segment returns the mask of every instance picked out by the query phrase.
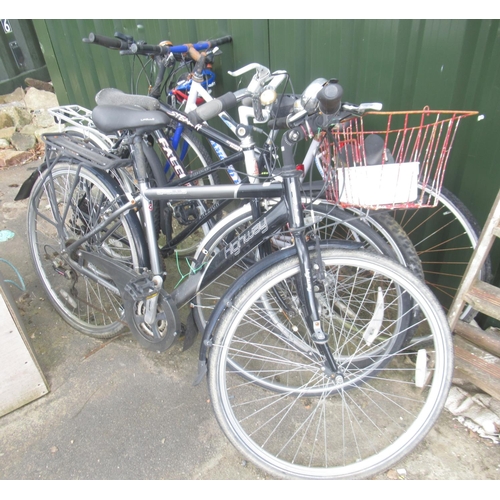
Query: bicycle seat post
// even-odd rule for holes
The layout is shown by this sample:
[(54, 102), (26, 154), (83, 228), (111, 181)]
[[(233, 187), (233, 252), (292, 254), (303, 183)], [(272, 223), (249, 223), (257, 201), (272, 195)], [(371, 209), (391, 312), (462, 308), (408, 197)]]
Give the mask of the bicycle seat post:
[(141, 135), (134, 135), (132, 139), (132, 156), (134, 160), (134, 167), (139, 189), (140, 195), (142, 202), (142, 213), (145, 231), (151, 262), (151, 269), (154, 275), (159, 277), (163, 283), (161, 276), (162, 272), (162, 267), (159, 254), (154, 226), (153, 213), (153, 201), (146, 197), (145, 192), (149, 186), (147, 181), (146, 160), (143, 148), (143, 140)]

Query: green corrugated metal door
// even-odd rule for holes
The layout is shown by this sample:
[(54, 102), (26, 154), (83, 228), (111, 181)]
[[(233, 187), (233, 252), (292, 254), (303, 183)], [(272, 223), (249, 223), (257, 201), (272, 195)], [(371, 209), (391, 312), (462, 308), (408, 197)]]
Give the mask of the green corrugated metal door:
[[(132, 70), (132, 59), (101, 47), (85, 45), (80, 40), (91, 31), (110, 36), (119, 31), (153, 43), (166, 39), (179, 43), (232, 34), (233, 44), (222, 47), (224, 54), (218, 59), (216, 68), (219, 76), (219, 93), (236, 88), (239, 83), (225, 73), (255, 61), (267, 65), (273, 70), (286, 69), (290, 74), (295, 92), (300, 92), (316, 77), (338, 78), (345, 91), (345, 99), (354, 102), (382, 101), (385, 110), (420, 109), (427, 105), (435, 109), (474, 109), (484, 114), (485, 119), (479, 122), (469, 119), (464, 122), (455, 143), (453, 155), (444, 184), (461, 198), (480, 222), (484, 222), (500, 186), (500, 170), (497, 163), (500, 145), (497, 136), (500, 129), (500, 41), (498, 20), (176, 20), (70, 20), (39, 20), (34, 23), (61, 103), (76, 103), (89, 107), (93, 106), (93, 96), (102, 87), (116, 87), (128, 92), (136, 79)], [(135, 66), (136, 75), (141, 68)]]

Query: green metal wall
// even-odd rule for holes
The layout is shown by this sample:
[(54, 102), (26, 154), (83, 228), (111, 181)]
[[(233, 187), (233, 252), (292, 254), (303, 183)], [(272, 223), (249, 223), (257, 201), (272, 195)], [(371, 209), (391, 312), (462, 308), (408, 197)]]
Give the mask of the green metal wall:
[(38, 42), (37, 36), (31, 20), (16, 20), (2, 19), (0, 30), (0, 94), (6, 94), (12, 92), (18, 87), (24, 85), (24, 80), (28, 77), (47, 81), (49, 74), (41, 51)]
[[(295, 91), (299, 92), (316, 77), (338, 78), (345, 90), (345, 99), (354, 102), (380, 101), (386, 110), (419, 109), (426, 105), (436, 109), (470, 109), (480, 111), (486, 118), (480, 122), (470, 118), (463, 122), (445, 182), (448, 188), (462, 199), (482, 224), (500, 187), (500, 166), (497, 160), (500, 152), (500, 45), (499, 20), (36, 20), (35, 26), (60, 103), (77, 103), (91, 108), (94, 96), (101, 87), (116, 87), (129, 92), (131, 77), (131, 58), (103, 48), (83, 44), (80, 39), (92, 32), (110, 36), (116, 31), (133, 35), (135, 39), (155, 43), (167, 39), (177, 43), (191, 42), (228, 34), (233, 35), (233, 43), (222, 47), (224, 54), (218, 61), (219, 90), (235, 90), (236, 82), (225, 73), (255, 60), (273, 69), (286, 69), (290, 73)], [(498, 266), (500, 252), (495, 252), (495, 271)]]
[[(115, 31), (131, 35), (137, 40), (144, 40), (150, 43), (157, 43), (163, 40), (170, 40), (175, 44), (190, 41), (194, 42), (233, 33), (235, 43), (222, 46), (223, 56), (216, 59), (219, 86), (227, 90), (235, 89), (236, 81), (227, 75), (227, 70), (235, 69), (250, 62), (257, 61), (265, 65), (269, 64), (268, 21), (212, 20), (176, 20), (172, 21), (144, 20), (36, 20), (35, 24), (38, 36), (61, 104), (77, 103), (88, 107), (94, 105), (94, 96), (99, 89), (106, 87), (114, 87), (126, 91), (131, 91), (131, 81), (133, 58), (128, 56), (120, 56), (118, 51), (111, 51), (102, 47), (82, 43), (82, 39), (92, 32), (112, 37)], [(139, 91), (147, 92), (147, 85), (142, 77), (143, 86)], [(135, 76), (140, 67), (135, 63)]]

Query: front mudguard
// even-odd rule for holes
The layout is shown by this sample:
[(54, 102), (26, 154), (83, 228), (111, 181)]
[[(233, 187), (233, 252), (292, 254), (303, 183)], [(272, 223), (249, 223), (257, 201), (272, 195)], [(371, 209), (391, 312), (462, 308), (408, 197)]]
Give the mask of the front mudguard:
[[(246, 284), (257, 275), (270, 266), (284, 259), (291, 257), (296, 254), (296, 247), (293, 246), (282, 250), (274, 252), (253, 265), (244, 273), (239, 277), (221, 298), (211, 314), (204, 331), (201, 343), (198, 365), (198, 373), (193, 385), (198, 385), (207, 373), (207, 367), (208, 353), (215, 330), (217, 328), (219, 315), (226, 306), (231, 303), (236, 293)], [(327, 240), (320, 243), (320, 249), (330, 249), (357, 250), (361, 248), (363, 244), (356, 242), (332, 240)], [(316, 242), (311, 242), (308, 246), (309, 250), (314, 251), (317, 247)]]

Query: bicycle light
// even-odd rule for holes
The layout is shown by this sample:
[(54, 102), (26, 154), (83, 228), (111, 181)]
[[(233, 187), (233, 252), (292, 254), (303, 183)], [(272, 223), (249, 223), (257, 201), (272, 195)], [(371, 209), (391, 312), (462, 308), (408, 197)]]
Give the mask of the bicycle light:
[(301, 96), (300, 100), (300, 104), (303, 110), (304, 109), (310, 114), (314, 113), (318, 107), (318, 102), (317, 95), (319, 92), (328, 81), (324, 78), (318, 78), (311, 83), (304, 91)]

